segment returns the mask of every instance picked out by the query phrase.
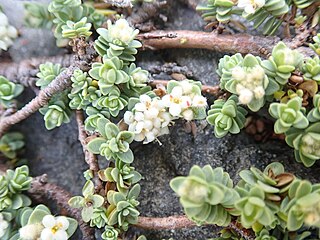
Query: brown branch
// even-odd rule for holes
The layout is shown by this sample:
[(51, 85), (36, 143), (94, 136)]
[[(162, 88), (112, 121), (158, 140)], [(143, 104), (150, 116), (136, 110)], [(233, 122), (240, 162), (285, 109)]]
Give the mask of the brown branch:
[(78, 68), (79, 64), (75, 65), (72, 65), (64, 71), (57, 76), (49, 85), (49, 86), (39, 92), (39, 95), (33, 99), (21, 109), (15, 113), (9, 116), (0, 119), (0, 138), (8, 128), (13, 125), (25, 119), (44, 106), (48, 103), (51, 97), (55, 94), (64, 90), (70, 86), (70, 79), (74, 71), (74, 70)]
[(89, 169), (94, 173), (94, 177), (93, 179), (95, 184), (96, 190), (96, 192), (98, 192), (103, 188), (102, 183), (98, 176), (98, 171), (100, 170), (98, 161), (96, 155), (91, 153), (87, 148), (87, 140), (88, 136), (85, 130), (84, 123), (83, 125), (84, 121), (83, 111), (76, 110), (76, 119), (78, 126), (78, 138), (82, 146), (84, 154), (85, 154), (85, 160), (89, 166)]
[[(212, 95), (216, 97), (218, 97), (220, 95), (221, 91), (220, 87), (218, 85), (216, 86), (203, 85), (202, 88), (202, 92), (205, 93)], [(156, 86), (160, 85), (166, 86), (168, 84), (168, 80), (153, 80), (148, 84), (153, 87), (158, 87)]]
[(35, 85), (36, 79), (37, 81), (36, 75), (39, 71), (39, 65), (44, 63), (49, 62), (60, 64), (64, 67), (67, 67), (74, 63), (74, 55), (64, 55), (62, 56), (46, 57), (42, 57), (27, 59), (17, 63), (9, 62), (11, 63), (1, 63), (0, 68), (0, 75), (2, 75), (9, 79), (13, 82), (22, 84), (26, 87), (38, 88)]
[(263, 37), (244, 34), (225, 35), (212, 32), (190, 31), (186, 30), (168, 31), (160, 31), (162, 30), (141, 34), (137, 38), (141, 40), (145, 49), (157, 50), (171, 48), (183, 48), (206, 49), (226, 53), (237, 53), (246, 54), (250, 53), (255, 55), (264, 56), (268, 55), (272, 50), (272, 48), (281, 40), (277, 37)]
[[(169, 217), (160, 218), (150, 217), (139, 217), (138, 219), (138, 223), (133, 226), (137, 226), (136, 227), (145, 229), (150, 230), (154, 229), (159, 230), (169, 230), (185, 228), (195, 227), (198, 225), (197, 224), (190, 220), (185, 216), (171, 216)], [(227, 227), (228, 228), (235, 230), (240, 236), (247, 240), (251, 240), (255, 239), (254, 234), (253, 232), (247, 229), (244, 229), (240, 224), (233, 220)]]
[(78, 221), (80, 230), (81, 230), (83, 236), (83, 240), (95, 240), (94, 233), (94, 228), (90, 228), (87, 223), (82, 220), (81, 213), (78, 209), (73, 208), (69, 206), (68, 201), (72, 196), (71, 194), (62, 188), (54, 184), (47, 182), (47, 175), (43, 175), (38, 177), (33, 178), (31, 187), (28, 191), (28, 195), (34, 199), (39, 202), (43, 202), (43, 199), (46, 199), (48, 201), (53, 201), (60, 207), (66, 210), (69, 216), (74, 218)]

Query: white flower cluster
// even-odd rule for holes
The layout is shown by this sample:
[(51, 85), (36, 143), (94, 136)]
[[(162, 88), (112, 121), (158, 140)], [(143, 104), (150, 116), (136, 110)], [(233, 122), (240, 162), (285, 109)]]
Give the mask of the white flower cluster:
[(6, 15), (0, 11), (0, 53), (2, 48), (2, 50), (7, 50), (12, 44), (13, 46), (13, 40), (17, 37), (18, 33), (16, 29), (13, 26), (9, 25), (8, 19)]
[(44, 216), (41, 223), (31, 224), (25, 226), (20, 229), (19, 232), (20, 238), (23, 240), (33, 240), (37, 239), (38, 240), (67, 240), (68, 238), (67, 230), (69, 226), (69, 222), (67, 218), (63, 216), (61, 216), (55, 217), (51, 215), (48, 215)]
[(139, 32), (140, 31), (129, 26), (129, 23), (124, 19), (120, 19), (116, 21), (115, 24), (112, 24), (111, 21), (108, 21), (108, 31), (110, 35), (110, 37), (114, 40), (119, 40), (123, 43), (127, 45), (134, 39)]
[(193, 85), (188, 81), (183, 81), (172, 89), (171, 93), (166, 94), (162, 99), (156, 98), (151, 99), (148, 95), (141, 95), (139, 99), (141, 101), (136, 104), (132, 111), (127, 111), (124, 115), (124, 122), (129, 125), (128, 131), (135, 133), (134, 141), (143, 141), (144, 144), (154, 141), (159, 136), (170, 133), (168, 127), (173, 120), (181, 117), (189, 121), (195, 118), (194, 110), (198, 108), (203, 108), (207, 106), (207, 102), (206, 98), (193, 92)]
[(170, 133), (168, 127), (172, 119), (171, 115), (166, 111), (165, 106), (162, 100), (155, 98), (151, 99), (148, 95), (141, 95), (139, 99), (141, 103), (137, 103), (133, 111), (127, 111), (124, 115), (124, 119), (125, 123), (129, 125), (128, 131), (135, 133), (134, 141), (144, 141), (145, 144), (153, 141), (159, 136)]
[(0, 213), (0, 238), (4, 236), (6, 232), (7, 228), (8, 230), (9, 225), (8, 221), (5, 220), (3, 216), (4, 215)]
[(207, 102), (206, 98), (200, 95), (195, 94), (192, 90), (193, 84), (187, 80), (180, 82), (179, 86), (175, 86), (169, 94), (165, 95), (162, 99), (164, 102), (165, 106), (169, 108), (170, 113), (174, 118), (182, 117), (186, 120), (191, 121), (194, 117), (194, 113), (193, 108), (199, 108), (207, 106)]
[(249, 104), (254, 98), (256, 99), (260, 99), (264, 97), (265, 95), (265, 91), (263, 86), (264, 84), (265, 74), (264, 69), (260, 66), (256, 66), (252, 68), (247, 69), (247, 71), (243, 68), (239, 66), (235, 67), (232, 71), (232, 77), (236, 82), (237, 80), (236, 91), (238, 95), (239, 93), (239, 102), (243, 104)]
[(239, 0), (238, 3), (238, 7), (244, 9), (245, 13), (250, 14), (252, 14), (256, 12), (256, 10), (264, 6), (265, 4), (265, 0)]

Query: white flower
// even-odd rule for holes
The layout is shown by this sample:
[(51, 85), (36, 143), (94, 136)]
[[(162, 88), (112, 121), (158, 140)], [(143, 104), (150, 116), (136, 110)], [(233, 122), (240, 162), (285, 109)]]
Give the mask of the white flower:
[(30, 224), (23, 227), (19, 229), (19, 234), (21, 239), (26, 240), (30, 240), (39, 239), (41, 232), (44, 228), (42, 224), (40, 223), (36, 223), (38, 224)]
[(205, 97), (201, 96), (195, 96), (192, 101), (192, 106), (195, 107), (206, 107), (207, 105), (207, 99)]
[(169, 107), (169, 111), (172, 116), (176, 117), (180, 116), (180, 115), (183, 110), (184, 109), (190, 107), (192, 102), (191, 98), (188, 96), (183, 96), (183, 88), (179, 86), (177, 86), (173, 88), (170, 94), (165, 95), (162, 99), (164, 102), (166, 107)]
[(238, 66), (234, 68), (233, 67), (232, 74), (232, 78), (238, 81), (244, 80), (246, 78), (246, 74), (243, 68)]
[(185, 110), (182, 114), (182, 116), (183, 116), (185, 120), (190, 121), (194, 118), (194, 114), (192, 110), (190, 109)]
[(13, 40), (17, 37), (18, 33), (16, 29), (13, 26), (9, 25), (8, 19), (5, 14), (0, 11), (0, 53), (2, 48), (2, 50), (7, 50), (8, 48), (9, 47), (13, 45)]
[(239, 94), (239, 102), (242, 104), (248, 104), (252, 101), (253, 97), (253, 92), (248, 89), (245, 88), (241, 90)]
[(247, 14), (251, 14), (255, 13), (256, 10), (264, 6), (265, 4), (265, 0), (239, 0), (238, 5), (238, 7), (244, 9), (244, 10)]
[(43, 240), (67, 240), (68, 236), (66, 230), (67, 230), (69, 226), (69, 222), (66, 217), (63, 216), (55, 217), (51, 215), (47, 215), (43, 218), (42, 223), (45, 228), (42, 230), (40, 239)]
[(184, 80), (180, 82), (180, 86), (181, 86), (183, 90), (183, 94), (187, 95), (190, 94), (191, 94), (193, 86), (188, 80)]
[(139, 30), (135, 30), (131, 27), (130, 27), (128, 22), (124, 19), (120, 19), (116, 21), (116, 22), (113, 26), (111, 22), (112, 21), (108, 21), (108, 31), (110, 35), (114, 40), (118, 39), (119, 40), (123, 43), (125, 44), (129, 44), (135, 37), (139, 32)]
[(264, 97), (265, 93), (265, 91), (263, 87), (261, 86), (259, 86), (255, 88), (253, 92), (254, 92), (254, 95), (256, 99), (260, 99)]
[(3, 214), (0, 213), (0, 238), (3, 237), (6, 232), (6, 231), (9, 226), (8, 220), (7, 222), (3, 217)]

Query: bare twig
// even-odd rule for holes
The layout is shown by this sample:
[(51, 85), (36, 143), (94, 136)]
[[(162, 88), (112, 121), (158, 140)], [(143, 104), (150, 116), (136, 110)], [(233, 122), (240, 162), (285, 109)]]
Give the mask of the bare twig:
[(78, 221), (80, 230), (81, 230), (83, 236), (83, 240), (95, 240), (94, 233), (94, 228), (90, 228), (87, 223), (82, 220), (81, 213), (78, 209), (73, 208), (69, 206), (68, 201), (72, 196), (71, 194), (62, 188), (54, 184), (47, 182), (47, 175), (43, 175), (38, 177), (33, 178), (31, 187), (28, 191), (28, 195), (34, 199), (39, 202), (43, 202), (43, 199), (46, 199), (48, 201), (53, 201), (60, 207), (66, 210), (70, 217), (74, 217)]
[[(139, 223), (135, 224), (136, 227), (151, 230), (151, 229), (164, 230), (168, 230), (186, 228), (195, 227), (198, 225), (197, 224), (190, 220), (185, 216), (172, 216), (168, 217), (161, 218), (149, 217), (139, 217), (138, 222)], [(251, 240), (255, 239), (254, 234), (253, 232), (247, 229), (244, 229), (240, 224), (235, 221), (232, 221), (228, 226), (228, 228), (235, 230), (240, 236), (247, 240)]]
[(255, 55), (264, 56), (268, 55), (272, 50), (276, 43), (281, 40), (277, 37), (263, 37), (244, 34), (225, 35), (212, 32), (191, 31), (185, 30), (179, 30), (175, 31), (155, 31), (138, 35), (138, 39), (142, 41), (144, 48), (154, 50), (173, 48), (190, 48), (214, 50), (214, 51), (228, 53), (239, 53), (246, 54), (250, 53)]
[(0, 68), (0, 75), (2, 75), (9, 79), (13, 82), (22, 84), (26, 87), (36, 88), (35, 81), (37, 80), (36, 75), (39, 71), (38, 68), (40, 64), (47, 62), (58, 63), (65, 67), (70, 66), (74, 61), (74, 55), (64, 55), (62, 56), (46, 57), (42, 57), (27, 59), (17, 63), (9, 62), (11, 63), (1, 63)]
[(98, 175), (98, 171), (100, 170), (98, 161), (96, 155), (91, 153), (87, 148), (87, 138), (88, 136), (85, 130), (84, 123), (83, 125), (84, 119), (83, 112), (81, 111), (76, 111), (76, 121), (77, 119), (79, 137), (78, 138), (83, 148), (83, 151), (85, 155), (85, 160), (89, 166), (89, 169), (93, 171), (94, 175), (94, 180), (96, 191), (99, 192), (102, 188), (102, 183), (99, 178)]
[[(219, 96), (221, 92), (219, 91), (221, 90), (219, 86), (218, 85), (216, 86), (203, 85), (202, 88), (202, 92), (205, 93), (218, 97)], [(158, 87), (156, 86), (161, 85), (166, 86), (168, 82), (167, 80), (153, 80), (148, 84), (153, 87)]]

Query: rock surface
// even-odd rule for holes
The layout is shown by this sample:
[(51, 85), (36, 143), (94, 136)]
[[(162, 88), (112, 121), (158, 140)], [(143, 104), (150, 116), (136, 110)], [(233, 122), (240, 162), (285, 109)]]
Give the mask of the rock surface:
[[(202, 166), (209, 164), (213, 167), (221, 166), (228, 171), (233, 179), (237, 180), (236, 176), (239, 171), (254, 165), (261, 168), (273, 161), (280, 161), (286, 166), (287, 170), (314, 181), (319, 181), (320, 163), (308, 169), (295, 162), (292, 151), (284, 142), (276, 141), (269, 141), (265, 143), (257, 143), (248, 134), (229, 135), (222, 139), (214, 138), (211, 126), (206, 126), (204, 122), (197, 122), (198, 132), (196, 136), (186, 132), (184, 122), (178, 122), (171, 130), (171, 134), (160, 138), (161, 146), (157, 143), (153, 143), (146, 145), (134, 144), (135, 159), (134, 166), (145, 178), (141, 181), (142, 191), (140, 198), (140, 207), (141, 215), (161, 217), (182, 214), (182, 210), (177, 198), (169, 186), (169, 181), (174, 177), (180, 175), (186, 175), (191, 167), (195, 164)], [(77, 128), (74, 118), (71, 123), (51, 131), (45, 129), (41, 114), (36, 113), (16, 127), (26, 136), (26, 152), (25, 156), (29, 161), (32, 175), (48, 174), (50, 180), (64, 187), (73, 194), (80, 194), (84, 179), (82, 174), (86, 167), (81, 146), (77, 139)], [(175, 62), (182, 66), (187, 66), (193, 73), (195, 79), (207, 84), (217, 85), (217, 76), (215, 72), (220, 54), (203, 50), (181, 50), (141, 53), (138, 58), (141, 66), (147, 68), (168, 62)], [(21, 37), (9, 51), (15, 61), (34, 56), (55, 55), (64, 51), (56, 48), (52, 32), (45, 30), (32, 30), (22, 27), (23, 1), (12, 1), (0, 0), (0, 3), (13, 24), (21, 30)], [(169, 231), (144, 231), (136, 229), (131, 229), (128, 234), (128, 239), (137, 233), (145, 234), (148, 239), (156, 240), (173, 238), (189, 240), (196, 239), (205, 239), (216, 236), (218, 229), (213, 227), (198, 227), (198, 228)], [(174, 6), (170, 8), (167, 14), (169, 20), (164, 26), (169, 29), (184, 29), (201, 30), (205, 24), (199, 16), (185, 5), (175, 2)], [(26, 102), (32, 97), (32, 93), (28, 93), (23, 100)], [(73, 239), (81, 239), (79, 234)]]

